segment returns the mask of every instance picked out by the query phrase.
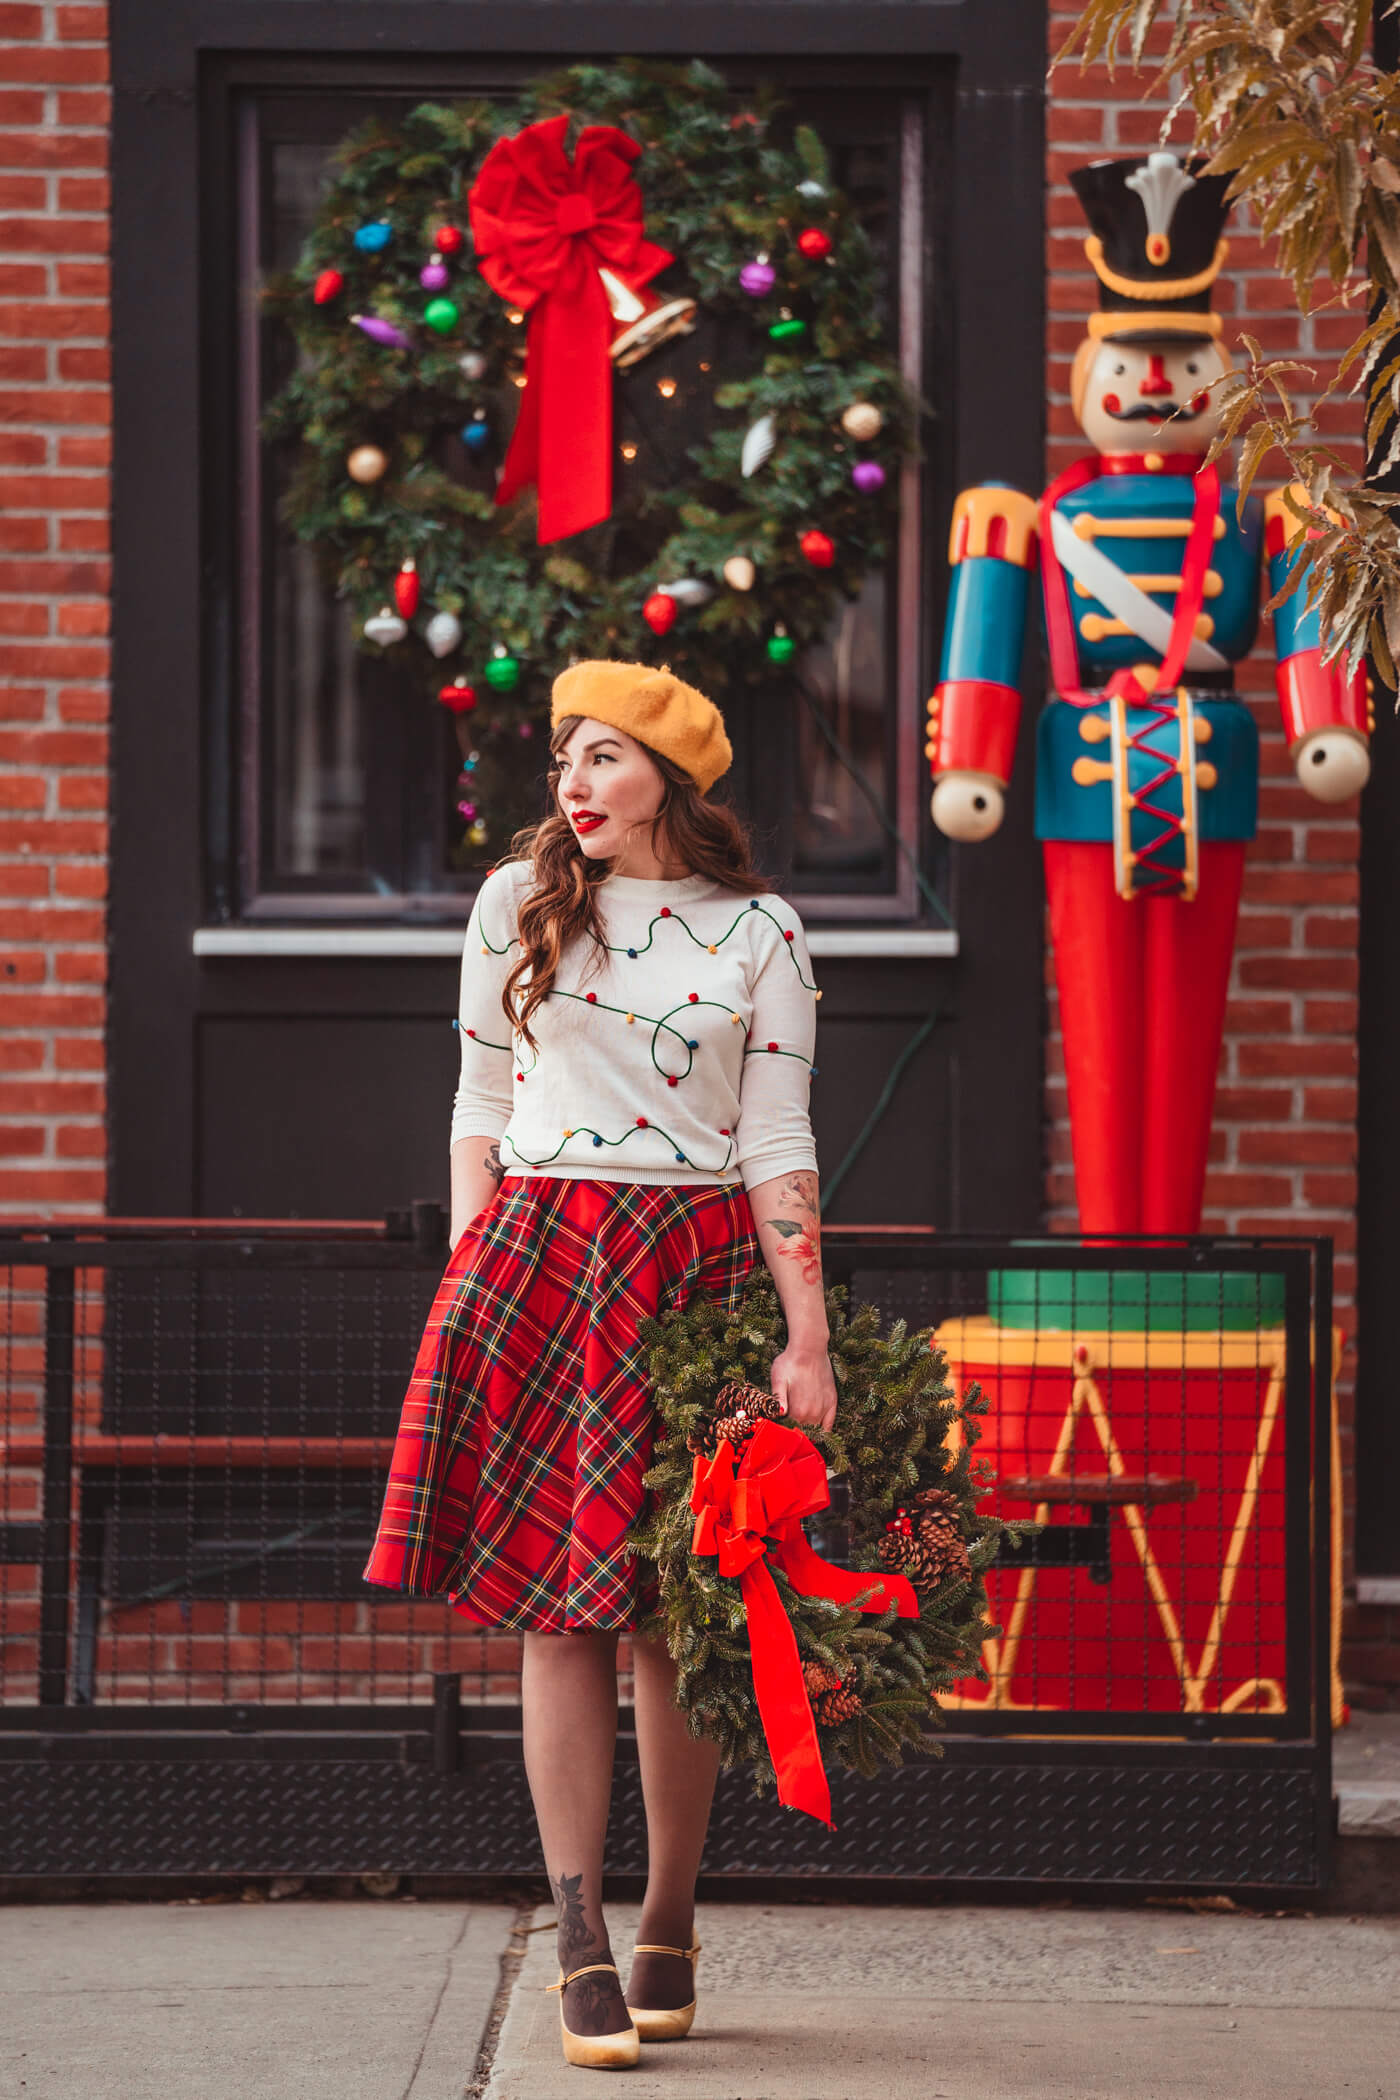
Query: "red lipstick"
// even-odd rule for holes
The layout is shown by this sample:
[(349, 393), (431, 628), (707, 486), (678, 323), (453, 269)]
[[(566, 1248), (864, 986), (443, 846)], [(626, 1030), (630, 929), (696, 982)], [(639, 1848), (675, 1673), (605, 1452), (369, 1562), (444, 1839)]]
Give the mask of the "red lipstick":
[(600, 813), (588, 811), (575, 812), (572, 818), (575, 828), (581, 832), (596, 830), (602, 824), (606, 821), (606, 817)]

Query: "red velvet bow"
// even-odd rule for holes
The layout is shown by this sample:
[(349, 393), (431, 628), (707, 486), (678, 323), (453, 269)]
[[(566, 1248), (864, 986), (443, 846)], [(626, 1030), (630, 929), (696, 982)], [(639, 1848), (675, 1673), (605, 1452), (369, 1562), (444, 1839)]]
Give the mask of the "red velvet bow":
[(815, 1445), (801, 1433), (765, 1420), (758, 1423), (735, 1468), (733, 1447), (722, 1441), (713, 1460), (695, 1459), (691, 1506), (696, 1515), (691, 1551), (717, 1555), (720, 1574), (739, 1578), (748, 1624), (756, 1700), (776, 1774), (779, 1800), (831, 1824), (830, 1796), (794, 1633), (767, 1563), (776, 1564), (799, 1594), (822, 1596), (867, 1612), (880, 1612), (895, 1604), (901, 1617), (919, 1617), (913, 1586), (903, 1576), (853, 1572), (834, 1567), (816, 1555), (801, 1528), (801, 1520), (830, 1504), (825, 1465)]
[(671, 253), (644, 239), (642, 196), (630, 170), (643, 149), (614, 126), (589, 126), (580, 133), (572, 165), (563, 148), (569, 117), (564, 114), (531, 125), (491, 148), (468, 198), (479, 268), (497, 294), (530, 314), (525, 389), (496, 497), (500, 505), (534, 481), (539, 491), (538, 541), (543, 544), (583, 530), (607, 518), (611, 509), (612, 317), (599, 270), (605, 267), (635, 289), (671, 263)]

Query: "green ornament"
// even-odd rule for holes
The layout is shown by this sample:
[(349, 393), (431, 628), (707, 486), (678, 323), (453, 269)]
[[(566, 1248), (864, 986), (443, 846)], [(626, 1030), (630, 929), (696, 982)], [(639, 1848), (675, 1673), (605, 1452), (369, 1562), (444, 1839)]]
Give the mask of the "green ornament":
[(521, 670), (520, 661), (499, 645), (485, 669), (485, 680), (495, 691), (505, 693), (515, 690), (520, 680)]
[(776, 341), (786, 341), (795, 340), (805, 335), (807, 325), (805, 320), (784, 313), (784, 316), (770, 326), (768, 332), (770, 338)]
[(780, 627), (768, 639), (766, 647), (769, 660), (776, 665), (784, 665), (792, 659), (796, 652), (796, 642)]
[(423, 319), (427, 325), (441, 335), (450, 333), (460, 317), (460, 311), (455, 301), (445, 297), (436, 297), (424, 308)]

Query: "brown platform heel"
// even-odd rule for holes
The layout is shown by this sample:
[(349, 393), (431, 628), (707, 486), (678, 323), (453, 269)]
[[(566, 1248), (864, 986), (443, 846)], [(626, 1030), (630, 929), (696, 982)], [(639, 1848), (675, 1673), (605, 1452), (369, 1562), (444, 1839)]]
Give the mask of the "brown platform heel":
[[(641, 2041), (658, 2042), (680, 2039), (688, 2034), (692, 2026), (696, 2010), (696, 1999), (693, 1995), (689, 2004), (681, 2008), (650, 2010), (627, 2006)], [(701, 1944), (697, 1941), (688, 1948), (647, 1945), (636, 1945), (633, 1955), (651, 1953), (674, 1956), (688, 1960), (691, 1964), (693, 1976)]]
[(615, 1965), (608, 1963), (582, 1966), (566, 1975), (561, 1971), (559, 1981), (544, 1988), (560, 1993), (560, 2017), (562, 2046), (565, 2060), (573, 2066), (608, 2069), (619, 2069), (634, 2066), (639, 2060), (640, 2038), (635, 2024), (622, 2031), (597, 2036), (579, 2035), (570, 2030), (565, 2022), (562, 1994), (567, 1985), (579, 1977), (590, 1973), (605, 1972), (619, 1975)]

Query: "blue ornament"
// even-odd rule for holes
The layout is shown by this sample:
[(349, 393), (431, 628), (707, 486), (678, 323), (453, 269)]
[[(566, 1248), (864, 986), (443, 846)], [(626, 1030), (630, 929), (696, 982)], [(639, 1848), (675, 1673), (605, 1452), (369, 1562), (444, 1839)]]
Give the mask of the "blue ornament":
[(366, 222), (356, 229), (353, 239), (353, 245), (360, 252), (366, 254), (379, 254), (388, 246), (392, 236), (392, 228), (389, 222), (380, 220)]
[(679, 1151), (677, 1151), (674, 1156), (678, 1163), (685, 1163), (685, 1157), (683, 1153)]
[(693, 1050), (699, 1047), (698, 1040), (689, 1040), (688, 1047)]
[(595, 1135), (592, 1141), (595, 1147), (601, 1146), (602, 1142), (601, 1136)]
[(633, 947), (629, 947), (627, 953), (629, 957), (635, 959), (638, 951)]
[(490, 435), (489, 425), (484, 411), (478, 410), (471, 421), (462, 427), (460, 434), (461, 441), (471, 450), (480, 450), (488, 443)]

